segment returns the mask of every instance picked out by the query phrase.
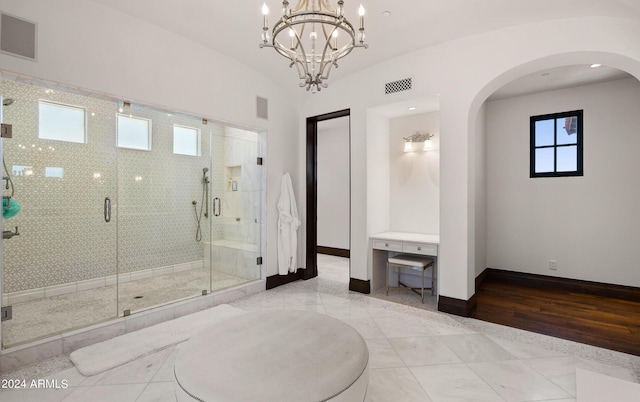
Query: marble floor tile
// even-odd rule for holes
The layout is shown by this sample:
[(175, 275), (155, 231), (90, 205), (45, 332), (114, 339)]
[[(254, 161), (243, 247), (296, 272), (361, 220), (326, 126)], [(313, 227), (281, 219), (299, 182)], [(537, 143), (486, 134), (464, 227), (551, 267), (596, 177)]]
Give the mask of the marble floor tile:
[(439, 336), (427, 336), (423, 337), (403, 338), (390, 339), (390, 343), (408, 367), (416, 366), (461, 363), (461, 360), (441, 341)]
[[(298, 281), (229, 303), (235, 307), (250, 311), (297, 310), (314, 311), (332, 316), (352, 326), (365, 338), (369, 349), (369, 385), (366, 401), (420, 402), (463, 401), (536, 401), (575, 402), (576, 368), (589, 368), (593, 371), (636, 382), (640, 367), (640, 358), (518, 330), (439, 313), (428, 308), (436, 305), (431, 301), (425, 306), (408, 306), (349, 291), (347, 283), (319, 277), (306, 281)], [(95, 376), (85, 378), (73, 367), (67, 356), (50, 364), (44, 361), (33, 367), (26, 367), (15, 372), (19, 377), (66, 379), (71, 386), (65, 390), (0, 391), (1, 402), (24, 401), (50, 402), (67, 401), (167, 402), (175, 400), (173, 388), (173, 363), (183, 343)], [(338, 266), (348, 260), (329, 262), (327, 266)], [(0, 378), (11, 378), (12, 373), (1, 373)], [(407, 294), (412, 303), (415, 295)]]
[(144, 383), (149, 382), (173, 352), (173, 349), (166, 349), (159, 352), (144, 357), (123, 365), (93, 376), (87, 377), (80, 386), (101, 385)]
[(320, 314), (326, 314), (326, 311), (324, 305), (320, 304), (306, 304), (302, 305), (285, 305), (284, 310), (310, 311), (316, 312)]
[(446, 345), (464, 362), (484, 362), (515, 359), (515, 357), (504, 349), (488, 338), (481, 334), (465, 334), (461, 335), (450, 335), (441, 337), (441, 341)]
[(373, 319), (369, 318), (356, 318), (354, 319), (343, 319), (344, 323), (345, 322), (357, 330), (365, 340), (374, 339), (386, 339), (386, 338)]
[(504, 339), (496, 336), (486, 335), (487, 337), (517, 358), (522, 359), (553, 357), (567, 356), (565, 353), (551, 349), (547, 349), (539, 346)]
[(371, 369), (384, 368), (392, 368), (405, 367), (404, 361), (401, 358), (391, 344), (386, 338), (381, 339), (367, 339), (366, 341), (369, 352), (369, 366)]
[(111, 402), (121, 402), (128, 401), (135, 402), (147, 385), (145, 382), (141, 384), (127, 384), (107, 385), (85, 386), (76, 387), (63, 401), (66, 402), (86, 402), (90, 401)]
[(340, 319), (345, 320), (360, 319), (364, 318), (366, 319), (371, 318), (366, 308), (361, 307), (353, 304), (354, 303), (349, 303), (345, 304), (337, 304), (329, 305), (325, 306), (325, 308), (327, 315)]
[(169, 354), (165, 360), (160, 366), (152, 378), (150, 382), (166, 382), (174, 380), (174, 373), (173, 369), (176, 358), (180, 350), (184, 345), (184, 343), (182, 343), (170, 348), (167, 348), (165, 353)]
[(153, 383), (149, 383), (140, 396), (136, 400), (135, 402), (175, 402), (176, 400), (174, 388), (174, 382), (155, 382)]
[(580, 359), (592, 368), (588, 370), (609, 376), (631, 382), (636, 382), (640, 381), (640, 378), (636, 377), (632, 371), (628, 369), (623, 367), (619, 367), (586, 359)]
[(85, 381), (87, 377), (81, 374), (77, 369), (78, 368), (73, 367), (45, 377), (47, 379), (61, 380), (65, 380), (67, 384), (71, 387), (79, 386)]
[(466, 365), (470, 368), (508, 402), (531, 401), (535, 401), (553, 399), (570, 398), (572, 396), (560, 387), (549, 380), (522, 362), (513, 360), (511, 361), (499, 361), (483, 363), (469, 363)]
[(426, 323), (413, 317), (402, 316), (398, 315), (399, 316), (394, 316), (372, 317), (378, 326), (387, 338), (416, 337), (433, 335), (433, 332), (430, 331)]
[(434, 402), (465, 402), (469, 401), (480, 402), (504, 402), (504, 399), (474, 372), (464, 364), (454, 364), (452, 365), (445, 365), (414, 367), (410, 368), (411, 372)]
[(322, 304), (322, 300), (318, 293), (292, 293), (284, 295), (284, 306), (301, 305), (315, 305)]
[(390, 368), (386, 369), (373, 369), (369, 370), (369, 384), (365, 400), (367, 402), (387, 402), (391, 401), (414, 402), (435, 402), (427, 396), (424, 390), (412, 375), (408, 368)]
[(71, 387), (64, 389), (58, 389), (54, 390), (50, 389), (30, 389), (8, 390), (4, 390), (0, 391), (0, 400), (3, 402), (59, 402), (63, 400), (74, 391), (75, 387)]

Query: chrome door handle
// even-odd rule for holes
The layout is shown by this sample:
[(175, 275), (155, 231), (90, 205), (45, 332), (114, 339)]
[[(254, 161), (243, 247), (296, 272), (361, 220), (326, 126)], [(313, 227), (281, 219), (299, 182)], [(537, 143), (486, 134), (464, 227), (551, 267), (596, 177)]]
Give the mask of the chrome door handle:
[[(221, 212), (221, 202), (220, 198), (216, 197), (215, 197), (213, 201), (213, 212), (214, 216), (220, 216)], [(216, 202), (217, 204), (217, 211), (216, 208)]]
[(111, 199), (108, 197), (106, 197), (104, 201), (104, 218), (107, 223), (111, 221)]

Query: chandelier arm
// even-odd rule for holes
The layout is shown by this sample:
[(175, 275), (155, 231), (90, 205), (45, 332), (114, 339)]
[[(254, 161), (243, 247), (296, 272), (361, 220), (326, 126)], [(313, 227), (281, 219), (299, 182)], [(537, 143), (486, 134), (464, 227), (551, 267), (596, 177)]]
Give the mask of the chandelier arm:
[[(283, 14), (273, 27), (271, 41), (267, 40), (268, 35), (263, 34), (263, 41), (259, 44), (260, 48), (267, 47), (272, 47), (281, 55), (290, 61), (290, 69), (295, 65), (300, 80), (299, 87), (306, 87), (307, 91), (316, 92), (328, 86), (325, 82), (328, 78), (333, 67), (338, 68), (338, 60), (348, 55), (356, 47), (368, 47), (361, 37), (359, 44), (356, 38), (358, 34), (351, 23), (343, 15), (343, 0), (338, 1), (338, 8), (333, 10), (329, 4), (329, 0), (299, 0), (295, 8), (289, 8), (289, 2), (285, 0), (283, 4)], [(340, 29), (348, 36), (339, 42), (345, 43), (342, 47), (338, 47), (338, 35), (334, 36)], [(320, 42), (316, 23), (322, 31), (324, 42), (323, 49), (318, 53)], [(313, 31), (309, 41), (302, 41), (307, 31), (307, 24)], [(286, 39), (283, 31), (290, 29)], [(306, 46), (310, 46), (311, 53), (307, 53)], [(300, 24), (299, 33), (295, 28)], [(264, 32), (268, 30), (265, 23)], [(359, 33), (362, 35), (362, 26)]]

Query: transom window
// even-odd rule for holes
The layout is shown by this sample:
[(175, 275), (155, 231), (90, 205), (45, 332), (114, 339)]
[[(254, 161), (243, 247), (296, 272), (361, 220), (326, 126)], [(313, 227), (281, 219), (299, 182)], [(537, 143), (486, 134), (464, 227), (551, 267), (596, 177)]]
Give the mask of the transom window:
[(86, 143), (86, 130), (85, 109), (73, 106), (54, 103), (40, 100), (39, 103), (39, 126), (38, 135), (40, 139), (54, 140), (81, 143)]
[(530, 177), (548, 177), (583, 176), (583, 110), (571, 111), (530, 117)]
[(174, 154), (188, 155), (193, 156), (200, 156), (200, 130), (195, 128), (173, 124), (173, 150)]
[(152, 131), (151, 126), (151, 120), (137, 117), (118, 114), (117, 117), (117, 143), (118, 147), (139, 150), (151, 150), (152, 139), (151, 135)]

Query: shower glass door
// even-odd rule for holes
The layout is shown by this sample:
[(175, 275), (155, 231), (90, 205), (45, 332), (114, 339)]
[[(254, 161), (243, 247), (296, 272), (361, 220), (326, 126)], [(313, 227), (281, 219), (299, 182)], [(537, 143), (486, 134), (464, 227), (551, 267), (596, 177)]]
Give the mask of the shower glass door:
[(116, 204), (117, 157), (114, 132), (115, 124), (115, 103), (13, 80), (1, 80), (0, 93), (4, 97), (3, 122), (12, 125), (12, 138), (2, 138), (2, 148), (5, 165), (3, 174), (2, 306), (11, 310), (11, 319), (2, 322), (2, 347), (6, 348), (80, 328), (116, 317)]
[(118, 157), (118, 208), (119, 212), (118, 231), (118, 315), (123, 316), (179, 300), (210, 293), (210, 271), (204, 267), (205, 252), (209, 252), (208, 246), (211, 236), (211, 147), (210, 134), (213, 124), (201, 119), (138, 105), (124, 105), (117, 117)]
[(258, 259), (261, 255), (263, 225), (261, 220), (262, 214), (261, 206), (264, 202), (263, 166), (258, 162), (258, 157), (262, 155), (262, 143), (257, 133), (230, 127), (223, 127), (212, 134), (213, 163), (212, 185), (213, 197), (213, 226), (211, 238), (211, 258), (205, 262), (212, 268), (212, 290), (218, 290), (260, 279), (261, 273)]

